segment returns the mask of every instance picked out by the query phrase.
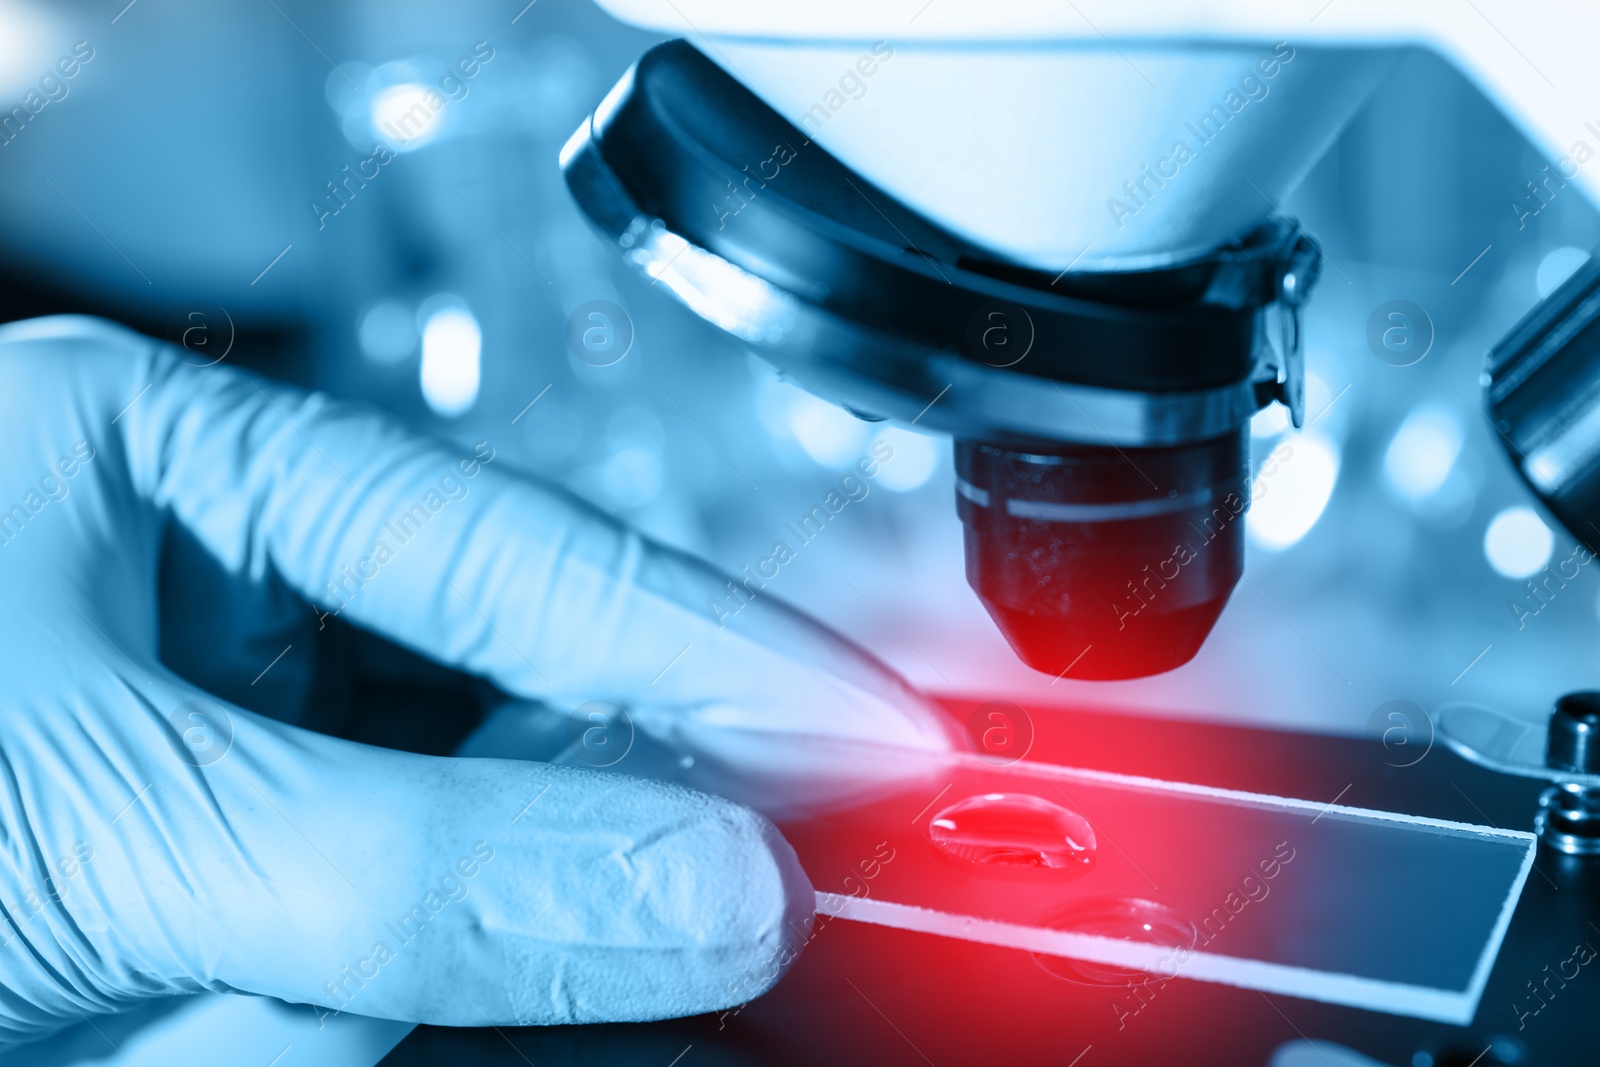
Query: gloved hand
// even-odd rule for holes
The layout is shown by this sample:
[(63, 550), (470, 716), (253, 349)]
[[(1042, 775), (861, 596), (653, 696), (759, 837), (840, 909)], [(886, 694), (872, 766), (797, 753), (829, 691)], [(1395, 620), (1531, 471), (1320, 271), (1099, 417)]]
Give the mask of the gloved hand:
[[(336, 740), (218, 699), (294, 678), (282, 637), (314, 619), (306, 601), (526, 698), (566, 707), (607, 700), (660, 727), (705, 737), (744, 736), (756, 756), (771, 756), (787, 734), (837, 735), (930, 750), (949, 744), (939, 717), (882, 666), (832, 632), (763, 596), (720, 629), (707, 604), (725, 594), (725, 575), (644, 539), (563, 493), (509, 473), (489, 442), (471, 451), (416, 438), (374, 415), (217, 366), (188, 366), (172, 349), (94, 319), (54, 318), (0, 327), (0, 687), (0, 1042), (41, 1033), (151, 996), (208, 990), (256, 993), (378, 1017), (457, 1025), (644, 1020), (725, 1008), (767, 987), (812, 914), (812, 890), (792, 851), (765, 818), (730, 802), (659, 782), (512, 760), (431, 758)], [(173, 633), (223, 635), (227, 650), (184, 668), (209, 693), (162, 664), (185, 656)]]

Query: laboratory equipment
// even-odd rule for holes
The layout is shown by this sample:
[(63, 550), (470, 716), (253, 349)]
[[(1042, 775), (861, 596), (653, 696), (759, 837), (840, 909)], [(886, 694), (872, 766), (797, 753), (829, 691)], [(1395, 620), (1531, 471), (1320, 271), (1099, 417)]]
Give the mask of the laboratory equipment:
[[(626, 260), (700, 314), (765, 354), (801, 385), (860, 414), (945, 431), (954, 436), (968, 580), (1022, 661), (1056, 677), (1122, 679), (1166, 671), (1193, 658), (1242, 571), (1246, 423), (1259, 407), (1281, 401), (1298, 427), (1305, 421), (1300, 313), (1322, 262), (1317, 244), (1279, 207), (1399, 54), (1430, 47), (1468, 76), (1541, 147), (1563, 155), (1531, 189), (1539, 209), (1570, 180), (1593, 190), (1591, 133), (1550, 70), (1578, 85), (1592, 78), (1574, 44), (1594, 14), (1567, 4), (1561, 18), (1530, 28), (1543, 59), (1534, 63), (1485, 10), (1464, 21), (1440, 3), (1314, 5), (1305, 10), (1013, 5), (1000, 14), (961, 4), (863, 10), (848, 4), (770, 6), (755, 12), (712, 0), (681, 7), (659, 0), (610, 0), (602, 5), (626, 21), (688, 38), (655, 48), (624, 76), (562, 152), (569, 185), (581, 207)], [(1559, 414), (1518, 408), (1499, 358), (1492, 401), (1512, 438), (1539, 437), (1523, 472), (1565, 520), (1582, 502), (1575, 476), (1600, 454), (1593, 390), (1566, 394), (1562, 359), (1542, 374), (1541, 395), (1563, 398)], [(1542, 351), (1560, 349), (1578, 327), (1566, 321)]]
[[(1179, 978), (1285, 994), (1373, 1011), (1462, 1024), (1472, 1020), (1535, 856), (1534, 833), (1355, 807), (1279, 796), (1051, 762), (1065, 747), (999, 766), (981, 753), (937, 753), (823, 739), (795, 740), (794, 750), (816, 765), (895, 767), (843, 803), (819, 804), (775, 816), (817, 893), (818, 921), (789, 947), (796, 956), (836, 918), (1023, 951), (1056, 978), (1115, 988), (1162, 988)], [(561, 764), (592, 766), (582, 743), (532, 725), (554, 713), (508, 705), (465, 746), (464, 753), (508, 752)], [(686, 781), (692, 767), (670, 743), (640, 735), (605, 771)], [(1210, 745), (1136, 745), (1143, 755), (1181, 749), (1189, 776), (1210, 763)], [(1396, 923), (1395, 901), (1439, 902)], [(519, 720), (530, 724), (511, 742), (506, 732)]]
[[(1263, 405), (1280, 399), (1299, 426), (1305, 417), (1300, 309), (1318, 275), (1319, 258), (1311, 239), (1286, 217), (1264, 222), (1193, 259), (1090, 274), (1053, 273), (1006, 259), (910, 210), (846, 167), (690, 44), (674, 40), (644, 55), (568, 143), (561, 156), (570, 189), (601, 234), (633, 265), (704, 317), (754, 346), (802, 385), (870, 420), (886, 418), (954, 434), (968, 579), (1014, 649), (1031, 666), (1050, 674), (1109, 679), (1158, 673), (1183, 664), (1198, 650), (1242, 573), (1250, 417)], [(1267, 340), (1268, 311), (1278, 332)]]
[[(827, 915), (1034, 952), (1108, 968), (1105, 985), (1161, 985), (1181, 977), (1461, 1024), (1471, 1022), (1535, 854), (1532, 834), (1024, 761), (998, 769), (971, 755), (958, 755), (929, 765), (927, 776), (844, 816), (784, 827), (818, 891), (819, 910)], [(1395, 900), (1432, 900), (1440, 905), (1395, 923)], [(982, 821), (955, 850), (958, 823)]]
[[(1542, 783), (1465, 763), (1440, 743), (1427, 758), (1397, 774), (1378, 740), (1127, 716), (1125, 712), (1028, 707), (1040, 730), (1021, 774), (969, 760), (958, 783), (936, 775), (855, 809), (780, 822), (820, 890), (895, 921), (967, 915), (983, 941), (837, 918), (821, 918), (791, 971), (769, 994), (729, 1012), (644, 1026), (459, 1030), (422, 1026), (407, 1043), (417, 1058), (395, 1057), (395, 1065), (454, 1058), (498, 1064), (586, 1062), (585, 1058), (670, 1062), (679, 1053), (739, 1064), (922, 1062), (918, 1048), (938, 1065), (1070, 1061), (1092, 1045), (1078, 1066), (1178, 1063), (1222, 1067), (1264, 1063), (1286, 1041), (1338, 1042), (1387, 1067), (1412, 1064), (1587, 1063), (1591, 1053), (1592, 965), (1574, 946), (1600, 944), (1588, 923), (1599, 922), (1594, 866), (1538, 849), (1470, 1024), (1396, 1013), (1410, 1006), (1397, 996), (1373, 1011), (1326, 999), (1277, 993), (1257, 972), (1240, 970), (1253, 985), (1204, 979), (1193, 958), (1167, 980), (1149, 969), (1191, 937), (1198, 953), (1243, 959), (1252, 952), (1352, 953), (1370, 941), (1315, 929), (1305, 947), (1269, 940), (1316, 909), (1346, 904), (1321, 896), (1347, 883), (1320, 842), (1373, 831), (1378, 839), (1424, 842), (1424, 852), (1366, 871), (1367, 931), (1410, 947), (1420, 932), (1462, 922), (1455, 888), (1412, 893), (1444, 872), (1426, 869), (1425, 857), (1467, 844), (1524, 855), (1532, 851), (1526, 827)], [(1043, 786), (1045, 799), (1087, 817), (1097, 832), (1095, 862), (1081, 869), (964, 869), (936, 851), (927, 831), (941, 812), (1000, 781), (1015, 794)], [(1117, 793), (1127, 781), (1147, 811), (1159, 811), (1173, 780), (1200, 784), (1181, 801), (1212, 813), (1220, 803), (1242, 820), (1190, 877), (1168, 878), (1205, 849), (1186, 843), (1167, 862), (1159, 846), (1181, 826), (1144, 818), (1127, 805), (1101, 806), (1085, 784)], [(1052, 955), (1030, 939), (1016, 947), (992, 943), (1013, 932), (1000, 925), (1033, 909), (1027, 939), (1081, 933), (1118, 943), (1111, 964)], [(1211, 912), (1246, 888), (1257, 896), (1222, 925)], [(1266, 833), (1274, 825), (1304, 827), (1317, 841)], [(963, 719), (979, 702), (948, 700), (951, 715)], [(1247, 885), (1234, 857), (1255, 866), (1258, 881)], [(1522, 1049), (1522, 1060), (1495, 1057), (1507, 1041)], [(1261, 880), (1262, 859), (1278, 860), (1277, 877)], [(1286, 866), (1274, 853), (1283, 840), (1296, 850)], [(1456, 961), (1472, 956), (1464, 923)], [(1317, 798), (1303, 807), (1271, 799), (1290, 795)], [(1423, 967), (1443, 961), (1424, 958), (1381, 965)], [(1345, 808), (1405, 813), (1392, 821)], [(1377, 885), (1383, 869), (1397, 876), (1384, 892)], [(1381, 999), (1379, 982), (1353, 983)], [(1431, 819), (1472, 828), (1434, 830)], [(1295, 977), (1331, 981), (1331, 974), (1307, 972)], [(1077, 772), (1029, 765), (1075, 764)]]
[(1490, 354), (1485, 380), (1489, 411), (1507, 455), (1528, 486), (1578, 541), (1573, 557), (1538, 576), (1541, 598), (1553, 595), (1577, 574), (1577, 568), (1593, 559), (1600, 539), (1600, 263), (1592, 257), (1578, 267), (1548, 298), (1533, 308)]
[(1600, 692), (1584, 691), (1562, 695), (1548, 714), (1532, 716), (1468, 703), (1452, 703), (1439, 708), (1439, 732), (1444, 741), (1462, 757), (1501, 773), (1545, 780), (1552, 784), (1540, 795), (1534, 830), (1547, 845), (1572, 856), (1600, 856), (1600, 742)]

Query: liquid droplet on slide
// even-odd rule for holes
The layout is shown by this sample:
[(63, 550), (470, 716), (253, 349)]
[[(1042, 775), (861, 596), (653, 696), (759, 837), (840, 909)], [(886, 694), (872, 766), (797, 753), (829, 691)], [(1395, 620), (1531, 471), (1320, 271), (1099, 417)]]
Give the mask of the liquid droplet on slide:
[[(1198, 932), (1191, 922), (1171, 908), (1152, 901), (1134, 898), (1098, 898), (1077, 902), (1042, 924), (1053, 929), (1158, 946), (1175, 950), (1192, 950), (1198, 941)], [(1132, 967), (1125, 967), (1055, 956), (1045, 953), (1033, 953), (1034, 960), (1051, 975), (1081, 984), (1120, 986), (1140, 985), (1176, 977), (1178, 956), (1174, 955), (1170, 973), (1148, 972)]]
[(1077, 812), (1034, 795), (993, 793), (966, 798), (936, 813), (929, 826), (929, 838), (935, 849), (949, 858), (978, 866), (1014, 868), (1077, 869), (1091, 864), (1097, 847), (1095, 835), (1087, 819)]

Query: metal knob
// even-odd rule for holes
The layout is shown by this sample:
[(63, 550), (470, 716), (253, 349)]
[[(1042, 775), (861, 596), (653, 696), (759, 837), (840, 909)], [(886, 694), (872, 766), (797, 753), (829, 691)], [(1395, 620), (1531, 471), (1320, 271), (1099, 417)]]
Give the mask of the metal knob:
[[(1535, 829), (1547, 844), (1564, 853), (1584, 856), (1600, 854), (1600, 788), (1579, 782), (1568, 781), (1552, 786), (1541, 795)], [(1550, 769), (1574, 774), (1589, 775), (1600, 773), (1600, 691), (1580, 691), (1565, 695), (1557, 700), (1551, 716), (1546, 745), (1546, 763)]]
[(1547, 744), (1547, 765), (1553, 769), (1585, 774), (1600, 774), (1600, 691), (1580, 691), (1558, 698), (1551, 718)]
[(1498, 772), (1543, 779), (1554, 784), (1541, 795), (1534, 826), (1543, 841), (1553, 849), (1574, 856), (1600, 855), (1600, 691), (1577, 691), (1560, 697), (1549, 714), (1537, 716), (1509, 713), (1469, 703), (1447, 704), (1438, 709), (1438, 733), (1453, 751), (1473, 762)]

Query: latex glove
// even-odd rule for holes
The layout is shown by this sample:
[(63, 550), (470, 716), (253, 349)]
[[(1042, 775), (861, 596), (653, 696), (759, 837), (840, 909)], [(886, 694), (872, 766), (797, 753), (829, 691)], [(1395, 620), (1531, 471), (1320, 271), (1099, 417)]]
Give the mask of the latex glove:
[[(97, 320), (57, 317), (0, 328), (0, 658), (5, 686), (0, 735), (0, 1040), (46, 1031), (150, 996), (208, 990), (251, 992), (379, 1017), (464, 1025), (652, 1019), (729, 1007), (769, 987), (812, 913), (812, 891), (791, 850), (764, 817), (729, 802), (663, 783), (507, 760), (435, 758), (367, 747), (316, 734), (215, 698), (162, 665), (158, 635), (206, 628), (233, 648), (185, 670), (217, 691), (248, 692), (293, 626), (314, 621), (301, 596), (443, 662), (485, 676), (516, 695), (571, 707), (599, 698), (712, 735), (726, 727), (747, 738), (794, 730), (935, 749), (948, 743), (941, 722), (890, 672), (835, 634), (764, 596), (720, 629), (707, 605), (724, 591), (724, 575), (642, 538), (561, 492), (511, 474), (487, 442), (475, 452), (424, 440), (368, 413), (219, 367), (189, 367), (169, 348)], [(209, 571), (226, 597), (158, 605), (159, 588), (185, 588), (186, 567)], [(166, 558), (180, 573), (158, 577), (164, 542), (189, 546)], [(261, 678), (290, 677), (288, 661)]]

